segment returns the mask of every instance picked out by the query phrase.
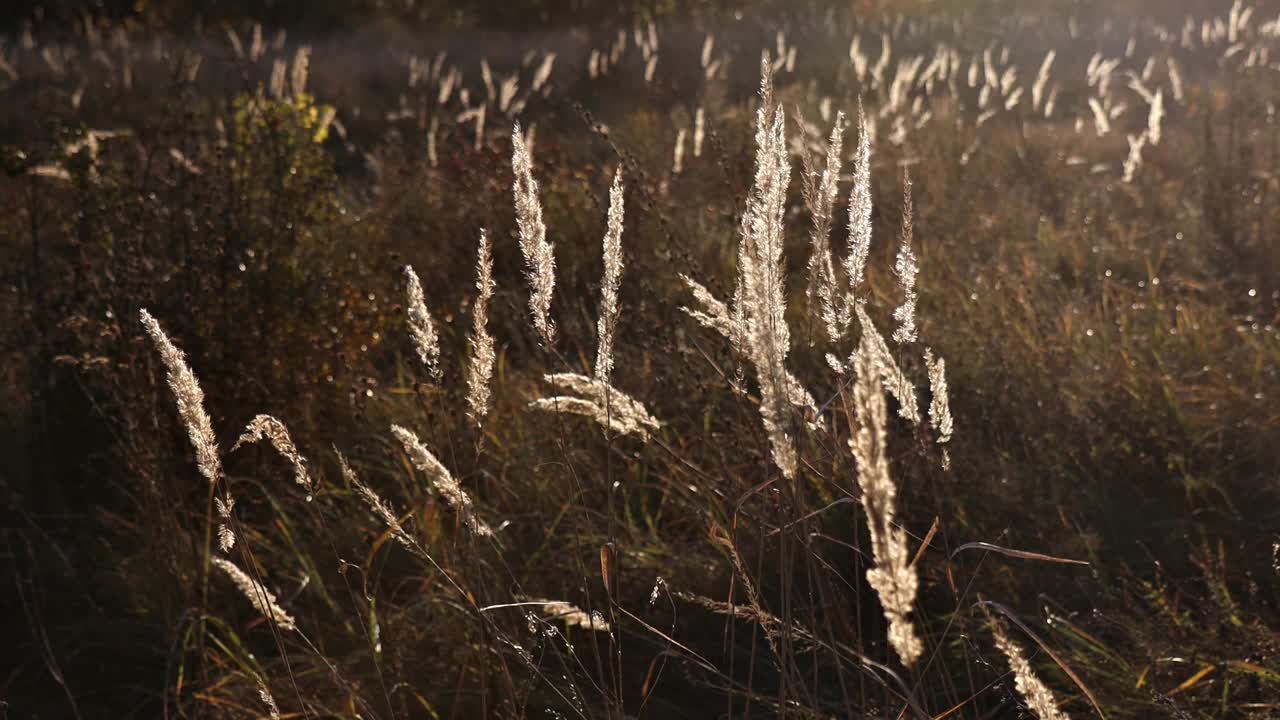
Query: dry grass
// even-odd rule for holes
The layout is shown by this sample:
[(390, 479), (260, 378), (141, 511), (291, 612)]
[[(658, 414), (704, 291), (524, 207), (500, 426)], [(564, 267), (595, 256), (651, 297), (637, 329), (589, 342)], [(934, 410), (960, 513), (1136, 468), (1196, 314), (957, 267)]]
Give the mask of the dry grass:
[(796, 13), (781, 31), (761, 16), (750, 31), (646, 23), (480, 54), (412, 51), (362, 65), (363, 51), (316, 39), (308, 47), (247, 27), (189, 44), (131, 27), (0, 43), (0, 91), (61, 129), (0, 111), (6, 176), (0, 178), (5, 286), (18, 301), (0, 314), (19, 330), (5, 343), (14, 481), (0, 480), (16, 520), (3, 532), (16, 592), (14, 712), (206, 717), (1015, 717), (1271, 717), (1280, 682), (1275, 554), (1280, 292), (1278, 152), (1280, 8), (1238, 6), (1188, 24), (1108, 24), (1095, 12), (987, 20), (922, 8), (905, 16)]

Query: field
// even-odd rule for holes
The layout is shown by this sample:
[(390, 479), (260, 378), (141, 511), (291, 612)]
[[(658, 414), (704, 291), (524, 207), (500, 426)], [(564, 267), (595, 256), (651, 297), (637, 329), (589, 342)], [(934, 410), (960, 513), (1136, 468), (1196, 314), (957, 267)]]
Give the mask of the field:
[(36, 14), (0, 33), (0, 383), (1, 717), (359, 718), (1280, 718), (1280, 2), (1002, 2), (653, 4), (585, 22), (566, 11), (525, 26), (469, 16), (445, 27), (376, 18), (342, 30), (276, 26), (249, 15), (210, 22)]

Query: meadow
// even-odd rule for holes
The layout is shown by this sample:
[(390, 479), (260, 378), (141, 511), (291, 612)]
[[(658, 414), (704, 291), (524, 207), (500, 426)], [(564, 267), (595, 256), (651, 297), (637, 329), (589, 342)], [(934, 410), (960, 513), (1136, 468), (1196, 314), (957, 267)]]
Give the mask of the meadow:
[(138, 19), (19, 23), (0, 40), (0, 399), (0, 567), (4, 572), (0, 717), (363, 718), (1272, 718), (1280, 709), (1280, 3), (761, 3), (713, 12), (637, 12), (618, 22), (419, 28), (386, 22), (323, 33), (244, 20), (159, 26)]

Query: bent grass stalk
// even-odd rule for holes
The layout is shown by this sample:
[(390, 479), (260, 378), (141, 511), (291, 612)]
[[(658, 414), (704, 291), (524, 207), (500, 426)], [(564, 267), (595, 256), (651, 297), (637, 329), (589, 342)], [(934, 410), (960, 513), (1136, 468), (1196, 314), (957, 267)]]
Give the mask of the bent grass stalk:
[(199, 624), (198, 643), (202, 660), (201, 671), (204, 672), (203, 651), (207, 628), (208, 595), (213, 533), (213, 513), (216, 508), (223, 521), (219, 526), (219, 539), (225, 553), (234, 539), (226, 525), (234, 503), (226, 487), (222, 498), (217, 495), (218, 487), (223, 478), (220, 456), (211, 421), (204, 407), (204, 396), (194, 373), (187, 364), (184, 353), (172, 343), (155, 318), (144, 307), (139, 314), (141, 322), (157, 349), (166, 368), (166, 378), (191, 443), (195, 450), (198, 470), (209, 482), (206, 503), (204, 547), (202, 557), (201, 588), (201, 608)]
[(875, 349), (865, 334), (852, 361), (855, 378), (852, 394), (858, 427), (848, 442), (857, 463), (857, 477), (872, 543), (873, 567), (866, 573), (867, 580), (880, 598), (889, 627), (889, 641), (904, 665), (911, 667), (923, 652), (922, 645), (909, 618), (917, 594), (918, 578), (910, 560), (905, 531), (895, 523), (897, 490), (890, 474), (886, 452), (886, 410), (880, 376), (875, 366)]

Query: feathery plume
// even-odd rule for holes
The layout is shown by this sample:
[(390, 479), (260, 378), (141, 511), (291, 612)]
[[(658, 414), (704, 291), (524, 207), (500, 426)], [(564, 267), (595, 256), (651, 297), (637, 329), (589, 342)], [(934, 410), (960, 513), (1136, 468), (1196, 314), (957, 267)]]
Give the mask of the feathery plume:
[(204, 408), (204, 396), (196, 377), (186, 362), (185, 354), (171, 342), (157, 321), (146, 309), (141, 309), (140, 316), (143, 326), (155, 345), (166, 368), (168, 385), (175, 399), (180, 416), (185, 426), (191, 443), (195, 451), (198, 471), (211, 483), (216, 483), (222, 474), (219, 451), (210, 419)]
[(930, 348), (926, 348), (924, 355), (932, 397), (929, 412), (931, 425), (938, 434), (938, 443), (949, 443), (953, 433), (953, 420), (949, 406), (949, 397), (945, 369), (945, 358), (935, 356)]
[(573, 373), (559, 373), (544, 376), (544, 380), (562, 391), (575, 393), (583, 397), (559, 396), (538, 399), (530, 403), (531, 408), (547, 411), (581, 415), (592, 419), (602, 426), (620, 435), (633, 434), (646, 441), (650, 432), (659, 430), (662, 424), (650, 414), (643, 404), (621, 391), (595, 378)]
[[(839, 291), (830, 245), (830, 234), (841, 166), (844, 117), (843, 112), (838, 112), (828, 142), (826, 164), (819, 180), (816, 170), (806, 166), (804, 175), (804, 198), (811, 216), (811, 253), (809, 263), (809, 285), (807, 290), (810, 312), (819, 315), (823, 322), (832, 343), (838, 341), (843, 333)], [(809, 157), (805, 152), (806, 165)]]
[(526, 150), (531, 156), (534, 151), (536, 140), (537, 123), (535, 122), (530, 124), (524, 134), (524, 141)]
[(277, 59), (273, 61), (269, 85), (270, 96), (274, 99), (279, 100), (285, 99), (287, 90), (286, 85), (286, 80), (288, 72), (288, 66), (285, 60), (281, 59)]
[(276, 624), (282, 630), (291, 631), (296, 629), (295, 620), (279, 606), (277, 599), (265, 586), (256, 582), (231, 561), (220, 557), (214, 557), (211, 562), (224, 572), (232, 581), (240, 591), (262, 615)]
[(481, 78), (486, 90), (486, 104), (493, 101), (495, 97), (495, 87), (492, 72), (486, 58), (482, 57), (480, 61), (481, 74)]
[[(184, 353), (173, 344), (154, 317), (145, 308), (140, 310), (141, 322), (155, 345), (166, 368), (166, 378), (196, 456), (197, 470), (212, 484), (217, 485), (223, 474), (219, 450), (210, 419), (204, 407), (204, 396), (195, 375), (187, 364)], [(223, 487), (221, 497), (215, 497), (215, 507), (222, 522), (218, 529), (219, 547), (226, 553), (234, 546), (235, 536), (229, 525), (234, 502), (228, 489)]]
[(1088, 104), (1093, 114), (1096, 135), (1100, 137), (1105, 135), (1110, 132), (1110, 121), (1106, 112), (1096, 97), (1088, 97)]
[(498, 109), (499, 113), (506, 113), (511, 107), (511, 101), (516, 99), (516, 92), (520, 91), (520, 77), (514, 75), (507, 78), (498, 87)]
[(672, 171), (672, 175), (680, 175), (683, 171), (683, 161), (685, 149), (685, 142), (687, 133), (686, 129), (682, 127), (677, 130), (676, 140), (674, 145)]
[(224, 497), (215, 497), (215, 508), (221, 521), (218, 527), (217, 532), (219, 549), (225, 553), (229, 553), (233, 548), (237, 538), (231, 528), (230, 522), (235, 502), (224, 490)]
[(262, 32), (262, 28), (260, 23), (255, 23), (251, 31), (251, 39), (249, 53), (249, 59), (256, 63), (262, 56), (265, 49)]
[(1158, 146), (1161, 140), (1162, 126), (1164, 115), (1163, 90), (1158, 88), (1151, 100), (1148, 121), (1147, 135), (1151, 145)]
[(860, 83), (865, 82), (869, 61), (866, 55), (861, 51), (861, 37), (858, 35), (854, 35), (849, 48), (849, 56), (855, 70), (855, 73)]
[(354, 488), (356, 492), (365, 502), (373, 513), (384, 523), (398, 542), (409, 551), (425, 558), (425, 553), (415, 541), (405, 531), (393, 509), (379, 496), (360, 480), (341, 453), (337, 453), (338, 462), (345, 481)]
[(697, 158), (701, 157), (705, 136), (705, 112), (703, 107), (699, 106), (695, 112), (694, 121), (693, 144), (693, 156)]
[(1182, 78), (1175, 60), (1170, 56), (1166, 62), (1171, 89), (1175, 100), (1180, 103), (1184, 100), (1184, 95)]
[(301, 455), (294, 444), (285, 425), (275, 417), (260, 413), (249, 423), (244, 432), (232, 447), (232, 453), (244, 443), (256, 443), (266, 438), (280, 455), (284, 457), (293, 466), (295, 482), (307, 491), (307, 500), (311, 500), (315, 488), (313, 480), (308, 472), (305, 459)]
[(903, 302), (894, 312), (894, 317), (899, 324), (892, 337), (897, 343), (909, 343), (917, 340), (917, 332), (915, 324), (915, 313), (917, 301), (915, 283), (918, 272), (918, 266), (911, 248), (913, 237), (913, 223), (912, 186), (909, 171), (904, 169), (903, 192), (904, 198), (901, 241), (895, 264), (895, 271), (903, 291)]
[(1056, 57), (1056, 50), (1050, 49), (1044, 59), (1032, 88), (1032, 102), (1034, 110), (1040, 110), (1044, 91), (1049, 79), (1052, 66)]
[(443, 106), (448, 102), (456, 85), (460, 78), (460, 72), (455, 68), (451, 68), (449, 72), (442, 78), (439, 84), (437, 95), (437, 104)]
[[(730, 341), (735, 350), (746, 359), (753, 362), (753, 352), (747, 332), (748, 327), (736, 310), (717, 298), (704, 286), (682, 273), (680, 277), (693, 295), (696, 307), (681, 307), (683, 311), (701, 325), (717, 332)], [(779, 372), (777, 386), (783, 390), (784, 399), (797, 409), (816, 411), (816, 404), (811, 396), (789, 370), (784, 367)]]
[[(929, 410), (930, 423), (937, 436), (937, 441), (940, 445), (950, 442), (953, 432), (953, 420), (949, 405), (949, 395), (945, 370), (945, 360), (941, 357), (935, 357), (931, 349), (925, 348), (924, 359), (930, 384), (931, 398)], [(949, 453), (943, 448), (943, 466), (946, 470), (950, 464)]]
[(280, 712), (275, 700), (265, 683), (260, 679), (258, 683), (259, 697), (267, 708), (269, 717), (273, 720), (280, 720)]
[(1148, 141), (1148, 133), (1145, 131), (1136, 136), (1132, 135), (1127, 136), (1129, 147), (1128, 154), (1123, 164), (1123, 182), (1132, 183), (1135, 179), (1138, 171), (1142, 165), (1142, 153)]
[(917, 425), (921, 421), (913, 384), (897, 364), (892, 355), (885, 340), (874, 325), (866, 311), (864, 301), (859, 301), (854, 307), (862, 332), (862, 336), (869, 346), (870, 354), (867, 359), (878, 372), (884, 388), (892, 395), (899, 404), (899, 416)]
[(433, 379), (438, 383), (441, 378), (439, 338), (432, 318), (426, 306), (422, 286), (416, 273), (410, 265), (405, 265), (405, 272), (407, 283), (407, 317), (410, 334), (417, 354)]
[(1154, 94), (1146, 87), (1145, 82), (1141, 78), (1129, 73), (1129, 87), (1142, 98), (1143, 101), (1149, 104), (1153, 102), (1154, 98)]
[(196, 451), (196, 466), (210, 483), (216, 483), (223, 473), (223, 466), (218, 454), (218, 440), (214, 436), (214, 428), (205, 409), (205, 393), (200, 388), (200, 383), (187, 364), (187, 357), (166, 335), (159, 322), (143, 309), (140, 313), (143, 327), (160, 353), (160, 360), (164, 362), (169, 387), (178, 406), (178, 413), (187, 429), (187, 437), (191, 438), (191, 445)]
[(884, 79), (892, 54), (892, 44), (889, 32), (884, 32), (881, 37), (882, 45), (881, 53), (876, 63), (871, 69), (872, 87), (879, 88), (883, 86)]
[(1018, 86), (1007, 98), (1004, 105), (1005, 112), (1011, 112), (1017, 107), (1021, 99), (1023, 92), (1022, 88)]
[(1051, 119), (1053, 115), (1059, 91), (1059, 86), (1055, 84), (1055, 85), (1050, 92), (1049, 96), (1044, 105), (1044, 117), (1047, 119)]
[(983, 63), (984, 79), (986, 87), (998, 87), (999, 83), (999, 75), (993, 58), (992, 49), (989, 45), (983, 52)]
[(697, 308), (681, 307), (682, 310), (701, 325), (716, 331), (732, 342), (736, 348), (739, 344), (735, 337), (735, 329), (728, 306), (713, 295), (706, 287), (682, 273), (680, 278), (690, 290), (697, 304)]
[(865, 333), (852, 360), (855, 376), (853, 399), (859, 426), (848, 442), (857, 462), (858, 480), (871, 539), (874, 565), (867, 573), (867, 579), (880, 598), (889, 627), (889, 641), (905, 666), (912, 666), (924, 650), (909, 618), (918, 588), (918, 577), (910, 563), (906, 533), (895, 524), (896, 487), (890, 475), (885, 448), (886, 407), (874, 357), (876, 352)]
[(427, 136), (427, 154), (429, 163), (431, 167), (437, 167), (439, 160), (437, 148), (437, 138), (439, 127), (439, 119), (438, 115), (433, 114), (429, 126)]
[(648, 432), (637, 422), (632, 422), (625, 418), (618, 410), (610, 411), (596, 403), (585, 399), (569, 396), (553, 396), (544, 398), (539, 398), (529, 403), (529, 408), (548, 412), (579, 415), (593, 420), (603, 427), (619, 435), (635, 434), (643, 440), (647, 440)]
[[(845, 260), (850, 293), (854, 293), (862, 282), (869, 253), (872, 230), (871, 218), (872, 210), (870, 157), (871, 153), (871, 140), (865, 113), (859, 102), (859, 128), (860, 138), (854, 165), (854, 182), (849, 201), (849, 252)], [(848, 308), (842, 323), (848, 325)]]
[(512, 134), (514, 183), (513, 190), (521, 249), (526, 263), (526, 277), (531, 289), (529, 305), (535, 328), (544, 347), (548, 347), (554, 343), (555, 325), (549, 316), (555, 281), (554, 245), (546, 240), (546, 228), (543, 222), (541, 205), (538, 196), (538, 185), (532, 174), (532, 159), (520, 131), (520, 125), (516, 123)]
[(1001, 94), (1007, 96), (1017, 79), (1017, 69), (1013, 66), (1006, 68), (1000, 79), (999, 88)]
[(298, 47), (295, 53), (290, 72), (290, 90), (295, 97), (305, 94), (308, 79), (311, 48), (305, 44)]
[(772, 96), (772, 68), (767, 51), (761, 55), (761, 101), (756, 120), (757, 151), (755, 177), (740, 227), (738, 275), (732, 308), (725, 305), (698, 283), (682, 275), (684, 282), (693, 292), (699, 307), (683, 309), (696, 321), (726, 336), (739, 354), (753, 366), (761, 391), (760, 411), (775, 464), (787, 478), (794, 477), (797, 461), (794, 444), (786, 428), (788, 406), (816, 412), (816, 402), (784, 365), (789, 351), (789, 330), (785, 317), (785, 268), (782, 238), (787, 183), (790, 175), (789, 155), (786, 145), (784, 116), (780, 108), (775, 108)]
[(245, 53), (242, 42), (233, 28), (227, 26), (226, 33), (237, 58), (244, 59)]
[(770, 441), (774, 461), (785, 477), (794, 477), (797, 462), (794, 444), (786, 428), (785, 408), (796, 402), (799, 382), (789, 382), (785, 363), (789, 348), (789, 329), (785, 316), (785, 259), (783, 255), (783, 234), (787, 187), (790, 177), (789, 154), (786, 145), (784, 113), (773, 103), (771, 66), (767, 52), (761, 58), (760, 106), (757, 111), (756, 128), (757, 157), (754, 182), (741, 223), (737, 285), (731, 314), (746, 355), (755, 368), (761, 392), (760, 413)]
[(552, 601), (543, 604), (542, 609), (547, 618), (562, 621), (567, 626), (578, 626), (591, 631), (610, 632), (610, 625), (599, 612), (588, 613), (569, 603), (561, 601)]
[(406, 453), (415, 467), (426, 475), (431, 486), (459, 515), (472, 533), (478, 536), (489, 536), (493, 534), (492, 529), (475, 514), (472, 501), (447, 469), (421, 442), (413, 432), (401, 426), (391, 425), (391, 431), (402, 444)]
[(533, 76), (531, 87), (532, 92), (539, 92), (550, 77), (553, 65), (556, 58), (556, 53), (547, 53)]
[(601, 300), (597, 326), (598, 342), (595, 376), (601, 382), (608, 385), (614, 362), (613, 357), (614, 337), (620, 310), (618, 296), (623, 263), (621, 239), (624, 215), (624, 192), (620, 167), (616, 172), (610, 191), (607, 228), (603, 243), (603, 257), (604, 271)]
[(990, 103), (992, 85), (984, 85), (980, 91), (978, 99), (978, 108), (981, 110), (987, 108)]
[(478, 292), (472, 311), (473, 328), (468, 342), (469, 350), (467, 374), (469, 416), (478, 427), (487, 414), (490, 395), (490, 384), (496, 360), (494, 339), (488, 330), (488, 307), (496, 286), (492, 276), (493, 270), (492, 248), (486, 230), (481, 230), (477, 260), (477, 273), (476, 288)]
[(483, 146), (486, 117), (488, 106), (487, 104), (481, 104), (474, 116), (475, 127), (474, 134), (473, 149), (479, 151)]
[(1008, 636), (1000, 620), (993, 618), (990, 625), (996, 646), (1006, 658), (1014, 676), (1015, 686), (1029, 708), (1042, 720), (1069, 720), (1069, 716), (1058, 708), (1058, 703), (1052, 692), (1036, 675), (1022, 648)]
[(608, 404), (616, 407), (624, 414), (634, 419), (640, 425), (655, 430), (661, 427), (660, 423), (650, 415), (642, 404), (612, 386), (601, 383), (598, 379), (575, 373), (555, 373), (544, 376), (544, 380), (563, 391), (576, 393), (602, 406)]

